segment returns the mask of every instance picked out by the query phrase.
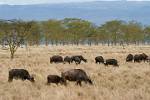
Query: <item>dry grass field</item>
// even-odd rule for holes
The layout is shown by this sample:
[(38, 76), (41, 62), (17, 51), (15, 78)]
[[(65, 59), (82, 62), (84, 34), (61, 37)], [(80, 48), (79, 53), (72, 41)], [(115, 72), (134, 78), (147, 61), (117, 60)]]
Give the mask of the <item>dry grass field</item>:
[[(129, 46), (124, 49), (122, 47), (116, 46), (112, 47), (104, 46), (55, 46), (46, 47), (31, 47), (27, 50), (24, 48), (19, 48), (15, 55), (15, 58), (12, 62), (9, 57), (9, 51), (5, 50), (0, 50), (0, 100), (150, 100), (150, 65), (147, 63), (141, 62), (143, 63), (126, 63), (125, 60), (126, 56), (130, 53), (134, 54), (139, 53), (143, 53), (150, 54), (150, 46)], [(75, 68), (80, 68), (85, 70), (95, 84), (93, 86), (83, 83), (83, 87), (76, 86), (74, 82), (68, 82), (67, 86), (51, 84), (50, 86), (46, 85), (46, 81), (47, 75), (51, 74), (55, 74), (60, 75), (61, 72), (70, 69)], [(62, 56), (82, 54), (84, 57), (88, 59), (88, 63), (81, 63), (80, 65), (70, 64), (49, 64), (49, 57), (57, 54)], [(28, 70), (30, 74), (34, 74), (36, 83), (32, 83), (28, 81), (15, 80), (11, 83), (8, 83), (8, 71), (13, 68), (24, 68)], [(117, 67), (109, 66), (107, 67), (102, 64), (95, 64), (94, 59), (97, 55), (101, 55), (105, 58), (116, 58), (119, 62), (119, 68)]]

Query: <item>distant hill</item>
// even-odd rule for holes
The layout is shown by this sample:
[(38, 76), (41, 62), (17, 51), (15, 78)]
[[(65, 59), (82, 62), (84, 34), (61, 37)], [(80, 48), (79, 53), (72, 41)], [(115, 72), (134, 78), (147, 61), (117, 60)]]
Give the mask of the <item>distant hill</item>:
[(106, 21), (114, 19), (124, 20), (128, 21), (129, 20), (137, 20), (137, 21), (147, 25), (150, 25), (150, 2), (146, 1), (140, 2), (136, 2), (118, 1), (99, 1), (97, 2), (76, 3), (69, 3), (53, 4), (49, 4), (29, 5), (0, 5), (0, 19), (14, 19), (33, 20), (38, 20), (57, 19), (61, 19), (71, 17), (72, 19), (72, 17), (85, 19), (93, 22), (97, 24), (101, 24), (105, 22)]

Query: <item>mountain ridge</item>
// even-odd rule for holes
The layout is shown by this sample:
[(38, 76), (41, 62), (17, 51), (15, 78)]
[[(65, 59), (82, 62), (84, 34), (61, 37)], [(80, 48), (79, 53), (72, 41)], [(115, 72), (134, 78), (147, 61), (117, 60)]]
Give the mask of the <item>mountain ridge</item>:
[(79, 18), (91, 21), (92, 22), (98, 24), (102, 24), (107, 21), (111, 20), (115, 20), (115, 19), (128, 21), (131, 20), (135, 20), (144, 24), (149, 25), (148, 19), (149, 20), (150, 20), (149, 15), (150, 17), (150, 2), (146, 1), (142, 2), (124, 1), (96, 1), (94, 2), (88, 2), (82, 3), (84, 2), (76, 3), (69, 3), (49, 4), (44, 4), (24, 5), (0, 5), (0, 19), (14, 19), (33, 20), (41, 20), (56, 19), (71, 18)]

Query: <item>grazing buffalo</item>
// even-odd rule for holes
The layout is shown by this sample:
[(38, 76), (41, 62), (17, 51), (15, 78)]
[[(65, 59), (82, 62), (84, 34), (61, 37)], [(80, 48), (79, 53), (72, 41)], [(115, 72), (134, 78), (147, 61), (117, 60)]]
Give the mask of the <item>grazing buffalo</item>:
[(140, 59), (143, 60), (145, 62), (147, 60), (148, 56), (144, 53), (141, 53), (143, 54), (140, 54), (142, 58)]
[(80, 64), (81, 63), (81, 59), (78, 57), (74, 57), (73, 61), (77, 64), (76, 65)]
[(119, 66), (118, 63), (119, 62), (115, 59), (107, 59), (105, 63), (106, 67), (108, 65)]
[(64, 58), (64, 65), (66, 62), (70, 64), (72, 60), (71, 57), (67, 56)]
[(100, 63), (98, 64), (103, 63), (104, 65), (104, 60), (102, 56), (98, 56), (96, 57), (95, 58), (95, 63)]
[(137, 55), (134, 55), (134, 62), (141, 62), (142, 58), (143, 57), (139, 54), (135, 54)]
[(81, 82), (84, 81), (86, 83), (88, 83), (92, 85), (93, 84), (91, 80), (87, 75), (85, 71), (81, 69), (72, 69), (65, 72), (62, 72), (61, 77), (62, 75), (62, 79), (63, 78), (66, 80), (72, 81), (76, 81), (76, 84), (81, 86), (82, 85)]
[(50, 59), (50, 63), (54, 63), (52, 62), (57, 63), (63, 63), (63, 57), (58, 55), (54, 55), (56, 56), (52, 56)]
[(32, 82), (36, 81), (34, 79), (34, 77), (30, 76), (29, 72), (27, 70), (23, 69), (11, 69), (9, 72), (9, 77), (8, 81), (11, 82), (14, 80), (12, 79), (17, 79), (28, 80)]
[(54, 83), (58, 85), (58, 83), (66, 85), (66, 81), (64, 79), (57, 75), (48, 75), (47, 78), (47, 84)]
[(132, 56), (134, 55), (130, 54), (126, 57), (126, 62), (132, 62), (134, 57)]
[(140, 54), (136, 54), (134, 57), (134, 62), (138, 62), (145, 61), (143, 62), (147, 61), (148, 56), (144, 53)]
[(87, 62), (87, 58), (86, 60), (82, 55), (75, 55), (77, 56), (73, 56), (71, 57), (72, 61), (71, 62), (75, 61), (76, 62), (75, 60), (79, 58), (81, 61)]

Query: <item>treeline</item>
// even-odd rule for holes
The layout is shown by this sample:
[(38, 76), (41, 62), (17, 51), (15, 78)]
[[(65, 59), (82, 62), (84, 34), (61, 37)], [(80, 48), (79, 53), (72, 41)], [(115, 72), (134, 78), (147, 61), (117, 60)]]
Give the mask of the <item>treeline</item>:
[(17, 47), (22, 44), (27, 45), (38, 45), (42, 44), (49, 45), (49, 44), (54, 45), (66, 45), (70, 44), (74, 45), (85, 44), (92, 45), (92, 44), (96, 45), (100, 44), (105, 45), (122, 45), (137, 44), (135, 45), (144, 44), (150, 44), (150, 26), (144, 26), (141, 24), (135, 21), (131, 21), (127, 22), (119, 20), (115, 20), (109, 21), (105, 23), (102, 25), (95, 25), (95, 24), (85, 20), (73, 18), (66, 18), (62, 20), (57, 20), (37, 21), (33, 21), (13, 20), (0, 20), (0, 43), (3, 45), (9, 45), (13, 46), (10, 48), (16, 48), (13, 45)]

